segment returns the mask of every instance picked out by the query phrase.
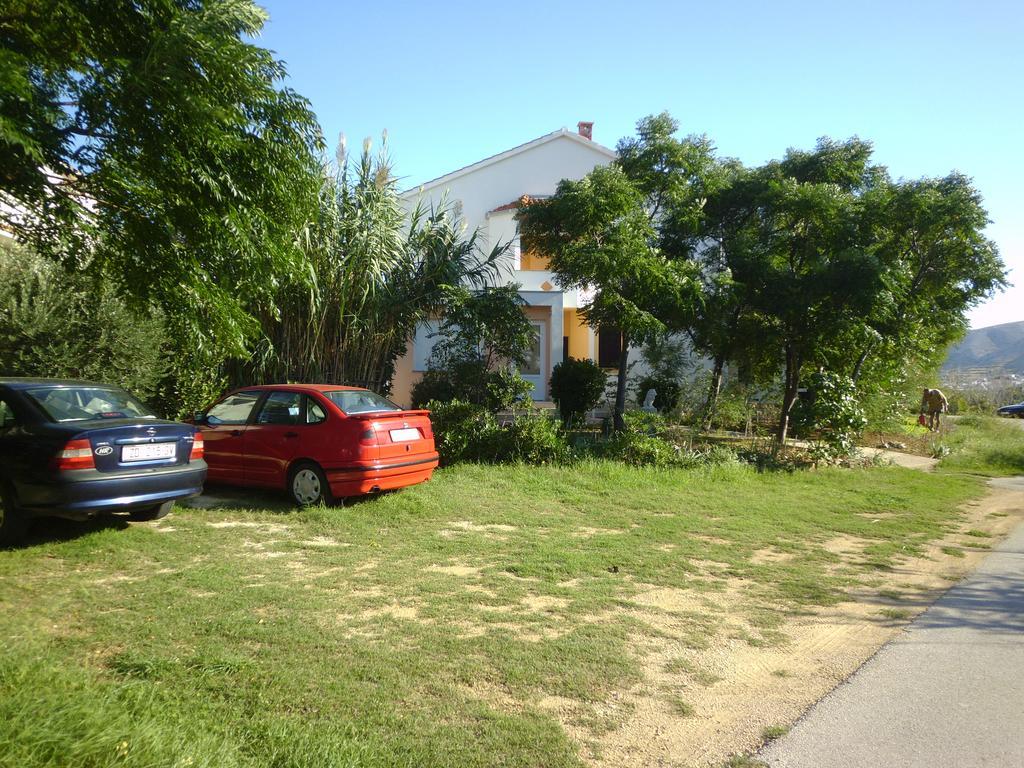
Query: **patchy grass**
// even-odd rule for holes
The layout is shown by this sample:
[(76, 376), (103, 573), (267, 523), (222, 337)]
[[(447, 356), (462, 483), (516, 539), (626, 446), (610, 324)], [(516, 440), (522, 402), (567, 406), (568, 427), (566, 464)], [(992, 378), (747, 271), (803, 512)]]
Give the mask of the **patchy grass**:
[(779, 725), (769, 726), (762, 731), (762, 738), (767, 742), (775, 740), (780, 738), (788, 733), (789, 729), (788, 727)]
[[(22, 549), (0, 552), (0, 753), (8, 765), (240, 766), (576, 766), (581, 742), (572, 740), (547, 702), (566, 702), (574, 722), (596, 734), (617, 724), (600, 703), (644, 678), (637, 640), (660, 637), (669, 616), (687, 656), (738, 625), (750, 645), (777, 644), (779, 618), (829, 604), (956, 528), (958, 505), (982, 492), (978, 480), (951, 474), (929, 475), (896, 468), (761, 474), (740, 465), (709, 470), (643, 470), (598, 462), (563, 468), (461, 466), (443, 471), (429, 484), (343, 508), (294, 511), (261, 495), (229, 494), (209, 509), (179, 509), (159, 524), (47, 522)], [(701, 683), (700, 665), (679, 657), (668, 665)], [(863, 556), (841, 557), (834, 543), (863, 544)], [(686, 716), (681, 699), (672, 704), (677, 715)]]
[(945, 471), (965, 472), (987, 476), (1008, 476), (1024, 474), (1024, 429), (1006, 419), (972, 415), (960, 417), (943, 429), (942, 443), (950, 452), (942, 458), (939, 467)]

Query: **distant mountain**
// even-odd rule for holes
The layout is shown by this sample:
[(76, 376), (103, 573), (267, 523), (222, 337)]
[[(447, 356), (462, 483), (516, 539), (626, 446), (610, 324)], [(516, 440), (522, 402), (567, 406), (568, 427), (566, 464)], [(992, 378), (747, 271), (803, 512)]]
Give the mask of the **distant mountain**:
[(969, 331), (964, 340), (952, 348), (942, 368), (943, 374), (972, 372), (989, 375), (1010, 374), (1024, 375), (1024, 321), (981, 328)]

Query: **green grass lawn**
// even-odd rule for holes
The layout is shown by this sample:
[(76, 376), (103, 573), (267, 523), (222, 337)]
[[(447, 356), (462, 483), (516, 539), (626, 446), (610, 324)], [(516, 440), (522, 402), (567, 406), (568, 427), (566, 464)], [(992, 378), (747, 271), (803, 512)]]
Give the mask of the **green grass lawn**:
[(953, 426), (945, 431), (941, 443), (951, 452), (940, 461), (940, 468), (947, 471), (963, 472), (989, 476), (1007, 476), (1024, 474), (1024, 429), (1019, 421), (982, 416), (968, 415), (949, 421)]
[[(846, 590), (877, 578), (899, 559), (952, 530), (959, 505), (983, 492), (979, 480), (957, 474), (930, 475), (896, 468), (758, 474), (747, 466), (655, 471), (597, 462), (562, 468), (460, 466), (440, 472), (426, 485), (347, 507), (296, 512), (263, 495), (233, 494), (217, 509), (179, 509), (159, 524), (47, 523), (25, 547), (0, 554), (0, 766), (559, 766), (580, 764), (580, 753), (545, 702), (573, 701), (574, 725), (596, 736), (616, 723), (597, 703), (642, 678), (637, 639), (663, 632), (637, 597), (656, 587), (692, 597), (701, 608), (677, 611), (684, 646), (701, 648), (723, 631), (724, 611), (745, 621), (742, 640), (756, 645), (783, 641), (774, 629), (785, 616), (840, 601)], [(865, 541), (861, 556), (845, 562), (827, 545), (842, 535)]]

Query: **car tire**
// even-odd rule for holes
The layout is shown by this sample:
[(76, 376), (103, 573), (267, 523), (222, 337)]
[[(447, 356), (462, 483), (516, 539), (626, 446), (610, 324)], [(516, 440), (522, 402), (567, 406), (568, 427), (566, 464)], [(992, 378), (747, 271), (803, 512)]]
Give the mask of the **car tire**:
[(322, 503), (329, 504), (333, 502), (331, 491), (325, 474), (320, 466), (312, 462), (302, 462), (292, 467), (288, 476), (287, 491), (293, 502), (300, 507), (306, 507)]
[(28, 520), (22, 512), (15, 506), (12, 494), (5, 488), (0, 485), (0, 547), (14, 544), (24, 537), (28, 526)]
[(133, 511), (129, 513), (129, 519), (138, 522), (144, 522), (157, 520), (166, 516), (172, 509), (174, 502), (170, 501), (161, 504)]

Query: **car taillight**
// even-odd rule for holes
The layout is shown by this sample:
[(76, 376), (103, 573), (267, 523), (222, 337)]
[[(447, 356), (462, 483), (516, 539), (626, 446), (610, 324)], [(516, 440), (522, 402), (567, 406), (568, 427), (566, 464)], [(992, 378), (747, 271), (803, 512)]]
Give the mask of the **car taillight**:
[(367, 429), (362, 432), (360, 442), (365, 445), (375, 445), (377, 444), (375, 431), (371, 428), (372, 429)]
[(68, 441), (60, 452), (54, 458), (52, 462), (53, 467), (58, 470), (78, 470), (95, 468), (95, 464), (91, 444), (87, 438)]
[(194, 436), (193, 442), (189, 458), (190, 461), (204, 458), (205, 451), (204, 438), (200, 432), (196, 432)]

